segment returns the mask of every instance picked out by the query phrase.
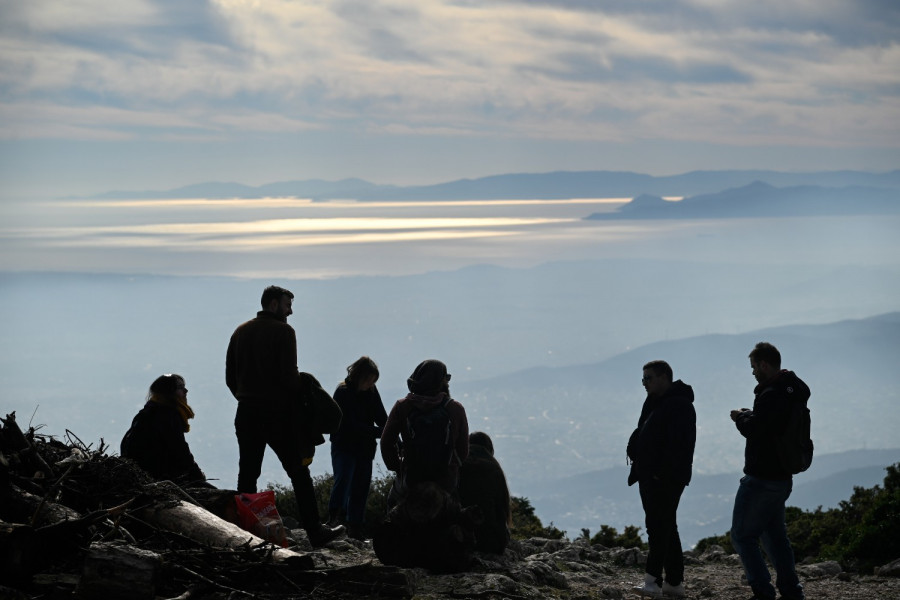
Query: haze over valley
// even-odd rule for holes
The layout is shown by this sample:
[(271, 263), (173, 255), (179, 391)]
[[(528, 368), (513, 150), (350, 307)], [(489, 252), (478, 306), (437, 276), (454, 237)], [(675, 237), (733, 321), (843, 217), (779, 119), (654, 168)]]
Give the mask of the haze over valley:
[[(8, 393), (3, 410), (59, 436), (68, 429), (90, 444), (102, 439), (115, 451), (150, 382), (163, 371), (184, 374), (196, 414), (188, 440), (201, 467), (223, 487), (234, 486), (238, 454), (232, 424), (235, 403), (224, 384), (224, 351), (233, 328), (256, 313), (262, 287), (276, 282), (297, 294), (291, 323), (298, 332), (300, 366), (332, 390), (354, 358), (369, 354), (381, 365), (380, 389), (387, 408), (405, 393), (405, 380), (419, 360), (439, 357), (453, 372), (452, 392), (467, 408), (471, 427), (491, 434), (514, 493), (532, 498), (539, 516), (577, 534), (582, 526), (641, 524), (636, 490), (623, 483), (624, 449), (645, 395), (639, 381), (642, 363), (659, 357), (670, 361), (677, 376), (695, 387), (699, 429), (692, 494), (700, 495), (684, 524), (686, 542), (723, 531), (744, 448), (727, 411), (752, 403), (753, 381), (746, 356), (753, 344), (765, 338), (782, 348), (786, 367), (794, 369), (813, 389), (814, 436), (820, 457), (867, 449), (852, 465), (837, 457), (803, 475), (819, 492), (797, 496), (849, 497), (848, 472), (866, 485), (894, 455), (900, 419), (896, 358), (900, 353), (900, 231), (896, 180), (870, 175), (890, 200), (873, 214), (846, 190), (844, 214), (715, 214), (690, 217), (586, 219), (587, 215), (622, 213), (632, 201), (598, 191), (597, 198), (565, 199), (307, 201), (294, 198), (68, 199), (19, 206), (0, 230), (2, 329), (7, 342), (0, 353), (0, 382)], [(277, 461), (267, 455), (262, 481), (287, 483)], [(327, 443), (317, 451), (314, 474), (331, 472)], [(763, 196), (742, 199), (745, 209)]]

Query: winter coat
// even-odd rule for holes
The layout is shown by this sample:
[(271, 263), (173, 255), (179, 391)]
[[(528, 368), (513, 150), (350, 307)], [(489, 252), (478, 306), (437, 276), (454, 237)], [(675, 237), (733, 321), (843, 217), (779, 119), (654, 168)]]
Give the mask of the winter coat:
[[(433, 409), (442, 403), (444, 399), (449, 397), (445, 391), (432, 396), (425, 396), (410, 392), (405, 398), (397, 401), (390, 411), (382, 434), (381, 453), (384, 464), (390, 470), (397, 472), (402, 482), (405, 476), (404, 462), (400, 447), (401, 439), (408, 439), (407, 420), (412, 410), (416, 408), (423, 410)], [(468, 436), (469, 432), (465, 408), (455, 400), (450, 399), (446, 407), (451, 421), (451, 440), (453, 447), (453, 454), (446, 474), (439, 483), (447, 490), (455, 490), (457, 486), (459, 466), (466, 458), (469, 452)]]
[(791, 371), (783, 370), (770, 379), (757, 385), (754, 390), (755, 398), (752, 410), (739, 413), (735, 421), (737, 429), (746, 439), (744, 473), (764, 479), (773, 480), (792, 480), (792, 474), (784, 469), (778, 456), (775, 440), (781, 436), (787, 426), (791, 402), (800, 401), (805, 405), (810, 396), (810, 388)]
[(298, 368), (296, 335), (294, 329), (283, 319), (268, 311), (259, 311), (256, 317), (238, 326), (230, 340), (226, 356), (226, 384), (237, 401), (286, 406), (294, 402), (300, 397), (301, 385)]
[(460, 501), (463, 506), (478, 506), (481, 510), (482, 521), (475, 528), (476, 550), (498, 554), (503, 553), (510, 539), (508, 526), (510, 515), (510, 495), (506, 479), (501, 466), (488, 449), (482, 445), (471, 444), (469, 455), (461, 466), (459, 477), (459, 491)]
[(205, 484), (206, 477), (196, 463), (184, 435), (185, 421), (174, 406), (169, 406), (149, 400), (133, 419), (131, 426), (123, 438), (120, 448), (121, 456), (133, 460), (156, 480), (169, 480), (181, 483)]
[(679, 380), (673, 382), (665, 393), (658, 397), (648, 397), (644, 402), (638, 424), (628, 441), (627, 454), (632, 463), (628, 481), (629, 486), (640, 480), (654, 480), (684, 485), (688, 485), (691, 479), (693, 456), (696, 438), (696, 413), (693, 405), (694, 397), (692, 387)]
[(376, 450), (376, 440), (381, 437), (387, 418), (387, 414), (376, 386), (364, 391), (354, 390), (341, 383), (334, 392), (333, 398), (341, 409), (342, 417), (339, 429), (330, 435), (331, 447), (373, 460)]

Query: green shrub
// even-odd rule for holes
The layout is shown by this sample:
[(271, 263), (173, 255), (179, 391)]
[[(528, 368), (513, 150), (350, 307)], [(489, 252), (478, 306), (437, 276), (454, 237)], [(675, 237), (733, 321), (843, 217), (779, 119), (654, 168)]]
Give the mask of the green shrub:
[(533, 537), (539, 537), (553, 539), (560, 539), (566, 536), (566, 532), (554, 527), (552, 521), (546, 528), (535, 514), (533, 507), (528, 499), (523, 497), (511, 497), (511, 511), (512, 521), (511, 536), (515, 539), (527, 539)]
[(613, 548), (617, 547), (626, 548), (638, 548), (643, 550), (647, 549), (648, 545), (642, 541), (640, 534), (641, 528), (636, 526), (630, 525), (626, 526), (621, 534), (613, 527), (606, 525), (601, 525), (598, 533), (591, 537), (588, 529), (583, 529), (583, 535), (590, 540), (590, 545), (601, 545), (608, 548)]
[[(805, 511), (796, 507), (786, 506), (785, 517), (788, 533), (797, 561), (807, 558), (837, 560), (845, 568), (871, 573), (875, 567), (888, 563), (900, 556), (900, 462), (886, 468), (887, 473), (883, 487), (877, 485), (872, 488), (855, 487), (850, 499), (840, 502), (838, 508), (824, 510), (820, 507), (813, 511)], [(729, 534), (701, 539), (694, 548), (701, 553), (714, 544), (720, 545), (729, 553), (734, 553)]]

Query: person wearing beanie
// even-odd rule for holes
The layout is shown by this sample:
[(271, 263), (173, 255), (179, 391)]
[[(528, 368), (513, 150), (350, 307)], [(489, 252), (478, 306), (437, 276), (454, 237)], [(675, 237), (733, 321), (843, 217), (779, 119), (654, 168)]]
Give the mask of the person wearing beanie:
[[(431, 359), (420, 362), (406, 382), (410, 393), (396, 401), (389, 414), (382, 434), (381, 453), (385, 466), (397, 474), (397, 486), (401, 491), (408, 486), (428, 482), (435, 482), (452, 494), (456, 494), (460, 466), (469, 454), (468, 425), (465, 409), (460, 403), (451, 398), (449, 388), (450, 375), (445, 364), (438, 360)], [(415, 439), (416, 423), (430, 420), (434, 433), (423, 434), (428, 439)], [(421, 431), (431, 431), (424, 426)], [(431, 464), (422, 465), (423, 461)]]

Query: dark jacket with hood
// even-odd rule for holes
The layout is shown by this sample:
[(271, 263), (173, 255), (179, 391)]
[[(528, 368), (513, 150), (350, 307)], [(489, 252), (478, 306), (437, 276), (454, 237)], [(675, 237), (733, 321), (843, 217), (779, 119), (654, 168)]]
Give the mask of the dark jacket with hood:
[(459, 467), (468, 455), (469, 449), (468, 439), (469, 433), (465, 408), (450, 397), (445, 379), (447, 375), (446, 365), (436, 360), (427, 360), (420, 364), (408, 380), (409, 394), (395, 403), (389, 414), (382, 434), (381, 453), (384, 464), (390, 470), (398, 473), (401, 481), (405, 480), (406, 471), (404, 458), (401, 449), (401, 440), (409, 440), (408, 420), (413, 410), (432, 410), (447, 400), (446, 409), (450, 417), (451, 442), (453, 450), (447, 470), (437, 481), (447, 491), (456, 491)]
[(696, 416), (693, 404), (694, 396), (692, 388), (680, 380), (675, 380), (664, 394), (658, 397), (648, 397), (644, 402), (638, 424), (628, 441), (627, 454), (632, 463), (628, 481), (629, 486), (641, 480), (654, 480), (688, 486), (691, 478), (693, 455), (696, 437)]
[(792, 480), (792, 474), (784, 469), (778, 456), (776, 441), (783, 433), (787, 425), (792, 402), (801, 402), (805, 407), (810, 395), (810, 388), (791, 371), (782, 370), (774, 376), (758, 385), (754, 388), (755, 398), (752, 410), (741, 412), (736, 418), (735, 423), (738, 430), (746, 438), (744, 474), (771, 480)]

